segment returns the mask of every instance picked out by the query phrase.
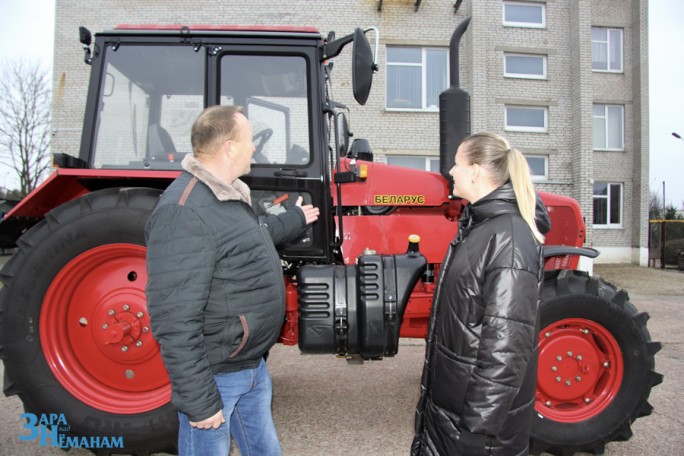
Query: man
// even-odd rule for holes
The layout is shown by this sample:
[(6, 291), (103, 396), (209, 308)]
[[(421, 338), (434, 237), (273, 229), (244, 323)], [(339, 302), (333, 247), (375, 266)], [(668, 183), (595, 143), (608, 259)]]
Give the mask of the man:
[(262, 356), (277, 340), (284, 317), (285, 293), (280, 260), (274, 245), (292, 240), (309, 224), (318, 219), (319, 210), (310, 205), (302, 206), (299, 197), (295, 209), (259, 220), (251, 207), (250, 188), (238, 178), (249, 173), (254, 150), (252, 127), (239, 108), (227, 106), (214, 106), (203, 110), (193, 125), (191, 135), (193, 154), (185, 157), (182, 163), (184, 171), (165, 191), (150, 218), (146, 232), (148, 281), (146, 293), (153, 334), (161, 347), (161, 354), (172, 384), (172, 401), (179, 411), (179, 451), (181, 455), (225, 455), (229, 454), (231, 433), (242, 454), (279, 455), (281, 451), (271, 413), (271, 380)]

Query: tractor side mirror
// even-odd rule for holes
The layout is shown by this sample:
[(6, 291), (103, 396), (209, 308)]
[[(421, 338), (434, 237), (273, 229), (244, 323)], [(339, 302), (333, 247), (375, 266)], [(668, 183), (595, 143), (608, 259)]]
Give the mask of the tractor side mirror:
[(92, 42), (92, 36), (90, 31), (86, 28), (82, 26), (79, 26), (79, 39), (82, 45), (85, 54), (84, 57), (84, 62), (89, 65), (92, 63), (92, 58), (91, 53), (90, 46)]
[(79, 29), (79, 33), (80, 41), (84, 46), (89, 47), (92, 42), (92, 36), (90, 31), (86, 28), (80, 25)]
[[(362, 29), (356, 28), (353, 35), (352, 66), (352, 85), (354, 97), (359, 104), (364, 105), (368, 98), (372, 83), (373, 73), (377, 71), (378, 67), (374, 60), (374, 56), (369, 42)], [(377, 29), (372, 28), (368, 30), (375, 30), (376, 34), (376, 50), (375, 54), (377, 57), (377, 50), (379, 38)]]
[(347, 119), (346, 115), (342, 112), (335, 113), (335, 125), (336, 141), (337, 151), (339, 156), (345, 156), (349, 148), (349, 139), (351, 135), (349, 128)]

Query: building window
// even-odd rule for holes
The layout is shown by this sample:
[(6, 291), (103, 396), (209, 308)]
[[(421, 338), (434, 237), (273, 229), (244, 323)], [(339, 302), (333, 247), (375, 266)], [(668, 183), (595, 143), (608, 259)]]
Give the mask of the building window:
[(525, 155), (530, 171), (531, 177), (533, 181), (540, 181), (548, 179), (548, 156), (530, 155)]
[(593, 146), (595, 150), (624, 150), (624, 107), (619, 105), (614, 105), (594, 104), (593, 109)]
[(421, 170), (435, 172), (439, 172), (439, 157), (413, 156), (391, 155), (387, 157), (387, 164)]
[(541, 3), (511, 2), (503, 2), (503, 25), (510, 26), (521, 27), (544, 28), (546, 25), (546, 19), (545, 4)]
[(592, 27), (592, 70), (599, 72), (623, 72), (623, 30), (616, 29)]
[(621, 227), (622, 223), (621, 219), (622, 215), (622, 184), (605, 182), (595, 182), (593, 186), (593, 225), (596, 227)]
[(447, 49), (409, 47), (393, 47), (387, 46), (387, 108), (401, 110), (438, 110), (439, 102), (439, 94), (448, 87), (449, 74), (448, 63), (448, 53)]
[(539, 132), (546, 132), (548, 128), (548, 108), (544, 107), (507, 106), (505, 108), (505, 130), (510, 131)]
[(547, 57), (543, 55), (508, 54), (507, 52), (504, 56), (504, 76), (517, 78), (540, 79), (546, 79), (547, 75)]

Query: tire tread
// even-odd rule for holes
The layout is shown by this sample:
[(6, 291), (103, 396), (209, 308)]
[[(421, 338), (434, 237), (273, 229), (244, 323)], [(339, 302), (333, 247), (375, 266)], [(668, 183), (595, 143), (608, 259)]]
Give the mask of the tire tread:
[(638, 418), (651, 414), (653, 407), (647, 402), (651, 389), (662, 382), (663, 376), (653, 370), (655, 365), (654, 356), (662, 347), (661, 343), (652, 341), (646, 326), (649, 316), (646, 312), (638, 312), (636, 308), (629, 300), (629, 294), (624, 290), (619, 290), (608, 282), (597, 276), (590, 276), (584, 271), (563, 270), (546, 273), (542, 296), (542, 305), (559, 300), (582, 299), (582, 295), (606, 301), (606, 305), (612, 305), (633, 322), (633, 334), (638, 334), (639, 339), (638, 344), (643, 366), (648, 371), (639, 387), (639, 394), (631, 409), (623, 411), (625, 417), (615, 428), (604, 435), (585, 443), (563, 444), (555, 441), (548, 431), (537, 436), (533, 425), (530, 447), (532, 454), (540, 454), (545, 451), (557, 455), (570, 456), (578, 452), (587, 452), (593, 454), (603, 454), (606, 444), (612, 441), (628, 440), (632, 435), (630, 424)]

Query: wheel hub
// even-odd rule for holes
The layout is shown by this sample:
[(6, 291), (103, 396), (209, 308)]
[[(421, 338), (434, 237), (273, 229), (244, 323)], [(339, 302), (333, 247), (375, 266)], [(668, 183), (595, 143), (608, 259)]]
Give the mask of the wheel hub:
[(600, 373), (600, 354), (590, 342), (573, 334), (573, 329), (558, 329), (551, 334), (548, 341), (541, 350), (538, 371), (539, 378), (545, 377), (544, 381), (540, 382), (539, 388), (549, 397), (553, 397), (558, 401), (576, 401), (583, 398), (585, 394), (589, 392), (595, 384)]
[(593, 321), (582, 319), (566, 319), (554, 323), (546, 327), (540, 334), (536, 405), (537, 411), (545, 417), (564, 422), (578, 422), (597, 415), (610, 404), (617, 393), (622, 380), (623, 371), (622, 356), (617, 342), (607, 329)]
[(110, 299), (104, 300), (96, 306), (95, 315), (91, 329), (92, 337), (103, 356), (115, 361), (127, 363), (138, 362), (158, 353), (158, 347), (151, 335), (149, 328), (149, 316), (145, 307), (145, 302), (138, 297), (128, 296), (128, 292)]

